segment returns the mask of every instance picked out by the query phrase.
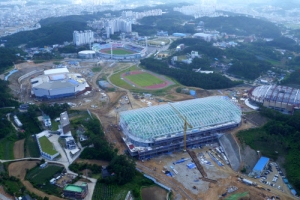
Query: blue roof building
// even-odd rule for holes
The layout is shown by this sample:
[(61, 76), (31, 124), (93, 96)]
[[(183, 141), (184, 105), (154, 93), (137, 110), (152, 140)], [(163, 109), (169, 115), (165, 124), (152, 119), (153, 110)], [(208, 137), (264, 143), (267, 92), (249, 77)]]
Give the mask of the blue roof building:
[(257, 175), (258, 176), (260, 176), (266, 166), (269, 162), (270, 159), (266, 157), (261, 157), (258, 161), (256, 165), (255, 165), (253, 169), (253, 173)]
[(186, 34), (182, 33), (173, 33), (172, 36), (177, 37), (186, 37)]

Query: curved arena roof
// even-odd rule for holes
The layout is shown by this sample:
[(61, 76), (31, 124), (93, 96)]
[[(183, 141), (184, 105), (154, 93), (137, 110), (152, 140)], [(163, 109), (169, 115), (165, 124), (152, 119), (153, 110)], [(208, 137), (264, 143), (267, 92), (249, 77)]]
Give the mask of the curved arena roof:
[(250, 98), (255, 101), (261, 103), (265, 101), (274, 102), (280, 102), (293, 105), (300, 105), (300, 90), (298, 89), (293, 88), (285, 86), (273, 85), (262, 85), (264, 86), (259, 86), (253, 89), (250, 94)]
[(125, 134), (137, 141), (150, 141), (164, 137), (173, 137), (183, 135), (183, 129), (184, 121), (179, 116), (172, 106), (182, 114), (193, 127), (192, 129), (188, 129), (187, 134), (211, 129), (233, 124), (241, 123), (241, 109), (227, 97), (223, 96), (214, 96), (212, 97), (202, 98), (196, 99), (173, 103), (170, 103), (173, 105), (166, 104), (122, 112), (120, 114), (120, 124), (122, 127)]

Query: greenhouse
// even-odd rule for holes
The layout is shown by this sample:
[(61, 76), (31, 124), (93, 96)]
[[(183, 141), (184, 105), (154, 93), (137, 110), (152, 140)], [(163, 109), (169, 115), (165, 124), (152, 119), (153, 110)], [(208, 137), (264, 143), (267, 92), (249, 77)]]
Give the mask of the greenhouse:
[(126, 138), (127, 144), (132, 144), (131, 149), (138, 147), (154, 147), (158, 145), (164, 145), (169, 143), (167, 142), (172, 142), (176, 143), (173, 138), (177, 138), (177, 141), (182, 143), (183, 135), (183, 128), (184, 122), (183, 118), (186, 118), (187, 122), (194, 128), (187, 129), (187, 140), (197, 140), (196, 138), (200, 136), (203, 138), (203, 136), (212, 136), (216, 137), (215, 133), (219, 131), (238, 126), (241, 121), (241, 112), (240, 107), (231, 101), (228, 97), (222, 96), (215, 96), (213, 97), (202, 98), (166, 104), (122, 112), (120, 114), (120, 125)]

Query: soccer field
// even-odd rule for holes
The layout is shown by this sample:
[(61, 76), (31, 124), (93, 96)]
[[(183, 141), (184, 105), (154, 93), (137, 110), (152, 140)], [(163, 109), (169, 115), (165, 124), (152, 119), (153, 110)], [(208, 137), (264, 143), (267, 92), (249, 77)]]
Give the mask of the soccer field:
[[(124, 55), (133, 54), (135, 53), (129, 50), (123, 49), (114, 49), (112, 50), (114, 55)], [(104, 53), (110, 54), (111, 52), (111, 50), (109, 49), (107, 49), (102, 51), (106, 52)]]
[(141, 87), (145, 87), (157, 84), (160, 84), (164, 82), (164, 81), (148, 73), (145, 73), (144, 71), (144, 73), (132, 75), (125, 76), (125, 78), (132, 82), (136, 85)]

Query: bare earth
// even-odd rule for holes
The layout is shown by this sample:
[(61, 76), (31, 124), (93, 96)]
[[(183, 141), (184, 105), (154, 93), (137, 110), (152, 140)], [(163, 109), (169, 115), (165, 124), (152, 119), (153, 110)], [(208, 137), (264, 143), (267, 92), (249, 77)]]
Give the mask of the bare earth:
[(20, 140), (15, 142), (13, 150), (14, 154), (14, 158), (17, 159), (24, 158), (24, 145), (25, 139)]
[(143, 200), (165, 200), (166, 198), (167, 193), (166, 190), (163, 189), (157, 186), (155, 186), (151, 187), (143, 188), (141, 191), (141, 195)]
[(22, 183), (26, 188), (28, 190), (31, 192), (32, 192), (41, 197), (48, 197), (49, 199), (50, 200), (62, 200), (64, 199), (51, 195), (49, 195), (33, 187), (31, 183), (29, 181), (25, 180), (24, 179), (26, 174), (26, 170), (29, 169), (31, 169), (36, 166), (37, 161), (22, 161), (18, 162), (14, 162), (10, 164), (8, 168), (9, 174), (10, 176), (14, 176), (20, 179)]

